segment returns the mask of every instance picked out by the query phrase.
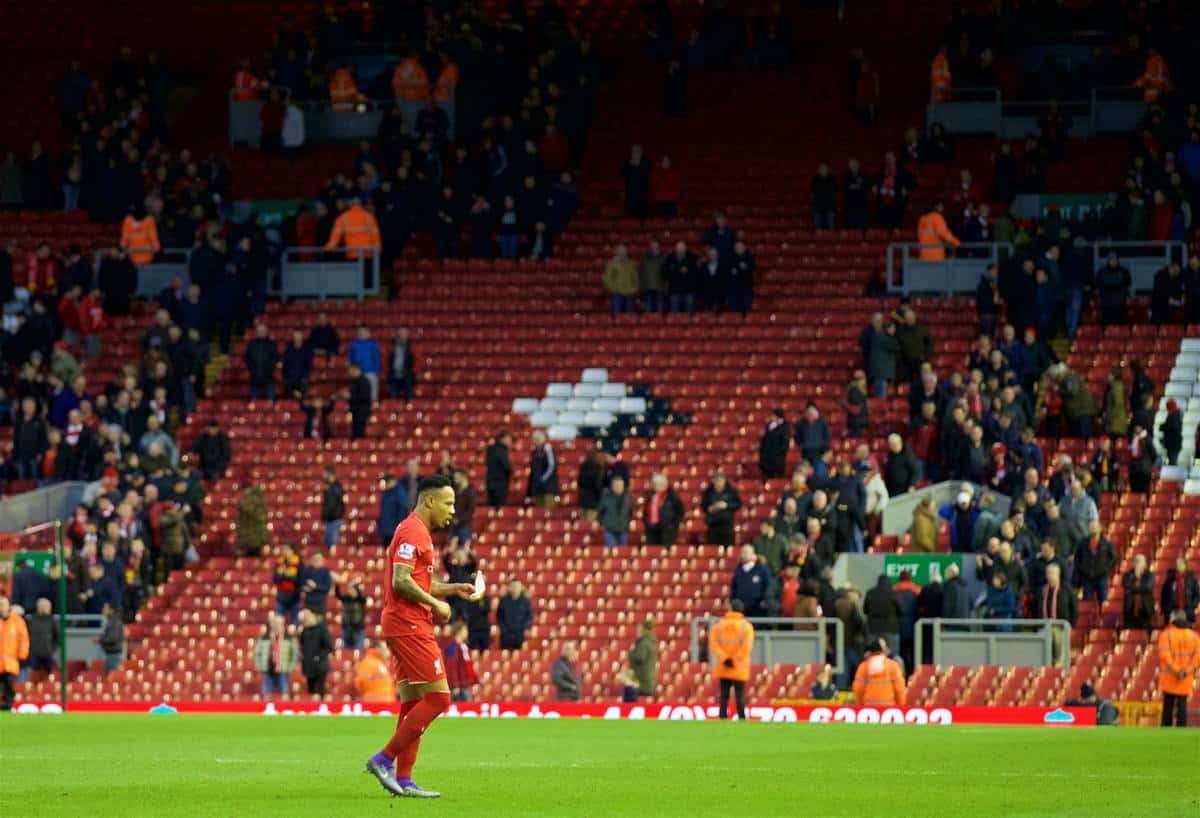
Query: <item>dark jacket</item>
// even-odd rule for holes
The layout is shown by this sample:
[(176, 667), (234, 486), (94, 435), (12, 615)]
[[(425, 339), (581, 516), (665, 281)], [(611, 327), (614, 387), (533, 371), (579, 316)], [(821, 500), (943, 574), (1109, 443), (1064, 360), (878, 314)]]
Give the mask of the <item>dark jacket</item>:
[(58, 618), (53, 614), (40, 615), (35, 613), (26, 615), (26, 623), (29, 640), (29, 658), (34, 659), (55, 658), (58, 648)]
[(767, 615), (767, 601), (770, 597), (771, 587), (773, 579), (769, 568), (760, 559), (747, 571), (741, 563), (735, 568), (730, 587), (730, 598), (742, 601), (746, 617)]
[(551, 676), (556, 689), (556, 696), (559, 701), (576, 701), (580, 700), (582, 683), (578, 671), (564, 656), (559, 656), (552, 665)]
[(664, 262), (663, 271), (670, 293), (676, 295), (695, 294), (698, 284), (698, 264), (694, 255), (686, 253), (682, 259), (671, 253)]
[[(1183, 608), (1187, 614), (1190, 621), (1194, 622), (1196, 609), (1200, 604), (1200, 583), (1192, 573), (1179, 574), (1173, 567), (1167, 572), (1161, 592), (1161, 608), (1164, 618), (1168, 619), (1177, 607), (1176, 601), (1177, 589), (1177, 583), (1183, 582), (1184, 604)], [(32, 639), (32, 625), (31, 627), (31, 641)]]
[(49, 576), (33, 568), (23, 566), (15, 571), (12, 578), (12, 592), (11, 601), (13, 605), (19, 605), (25, 612), (27, 620), (34, 615), (37, 599), (42, 598), (50, 599), (53, 605), (56, 599), (55, 586)]
[(497, 610), (496, 622), (502, 639), (523, 640), (525, 633), (532, 624), (533, 620), (531, 603), (527, 595), (523, 594), (514, 599), (511, 595), (506, 593), (500, 600)]
[(881, 577), (877, 584), (866, 593), (863, 603), (863, 608), (869, 632), (876, 637), (888, 634), (899, 634), (900, 628), (901, 606), (892, 591), (891, 586), (886, 578)]
[(905, 443), (900, 453), (889, 453), (884, 468), (883, 476), (889, 495), (894, 497), (905, 493), (918, 482), (920, 474), (920, 464), (909, 446)]
[(632, 515), (632, 501), (630, 493), (626, 490), (620, 495), (616, 495), (611, 491), (605, 490), (600, 500), (597, 519), (601, 526), (607, 531), (614, 534), (623, 534), (628, 532)]
[(774, 419), (768, 423), (760, 442), (759, 453), (759, 465), (763, 476), (782, 476), (785, 470), (788, 450), (790, 446), (790, 429), (788, 423), (781, 419)]
[(797, 446), (803, 452), (821, 454), (828, 450), (831, 444), (831, 433), (828, 424), (823, 416), (819, 416), (816, 420), (811, 422), (805, 417), (795, 424), (794, 437)]
[(1122, 576), (1122, 585), (1124, 589), (1124, 613), (1126, 627), (1143, 626), (1147, 627), (1152, 623), (1155, 606), (1154, 595), (1154, 580), (1152, 572), (1148, 569), (1139, 579), (1131, 568)]
[(120, 654), (125, 649), (125, 629), (124, 624), (119, 614), (115, 613), (106, 619), (99, 639), (100, 647), (105, 653), (114, 654)]
[[(300, 578), (301, 587), (304, 591), (304, 607), (316, 613), (322, 614), (326, 612), (329, 595), (333, 588), (332, 572), (328, 567), (316, 568), (306, 565), (301, 569)], [(311, 582), (311, 587), (307, 584)]]
[(970, 618), (973, 606), (965, 580), (960, 575), (944, 582), (942, 613), (944, 618)]
[(321, 522), (330, 522), (343, 519), (345, 513), (344, 494), (343, 488), (339, 481), (335, 480), (326, 485), (322, 496), (321, 517)]
[(893, 381), (896, 377), (896, 361), (900, 351), (900, 344), (894, 336), (886, 332), (875, 333), (866, 356), (866, 364), (868, 377), (872, 380), (882, 379), (888, 381)]
[(255, 385), (264, 385), (273, 381), (275, 368), (278, 362), (278, 351), (274, 341), (268, 338), (256, 338), (248, 342), (244, 355), (244, 360), (249, 371), (251, 383)]
[(222, 477), (225, 472), (231, 459), (231, 448), (228, 436), (221, 432), (211, 435), (206, 432), (196, 438), (190, 450), (199, 456), (201, 467), (206, 474), (215, 474)]
[(371, 385), (369, 379), (363, 374), (351, 382), (349, 391), (348, 408), (352, 414), (370, 413), (371, 405)]
[(927, 618), (938, 618), (943, 615), (944, 605), (944, 590), (941, 583), (936, 581), (925, 585), (917, 596), (916, 605), (916, 614), (918, 619)]
[(299, 638), (301, 654), (301, 667), (303, 675), (308, 678), (324, 676), (329, 672), (329, 657), (333, 649), (333, 641), (328, 628), (323, 621), (314, 625), (300, 629)]
[(296, 345), (289, 343), (284, 352), (282, 366), (282, 379), (285, 384), (297, 385), (308, 380), (311, 373), (313, 361), (313, 350), (306, 344)]
[(396, 528), (406, 514), (407, 502), (406, 492), (401, 484), (397, 482), (392, 488), (383, 490), (380, 495), (380, 510), (378, 520), (379, 532), (382, 540), (386, 542), (390, 540)]
[(507, 446), (499, 443), (493, 443), (488, 448), (486, 454), (486, 472), (485, 485), (489, 491), (507, 490), (510, 482), (513, 470)]
[(340, 345), (340, 340), (338, 332), (334, 326), (330, 325), (325, 327), (317, 326), (311, 330), (306, 343), (312, 350), (322, 352), (331, 356), (337, 355)]
[(537, 497), (550, 494), (557, 494), (559, 490), (558, 473), (558, 464), (550, 443), (546, 442), (535, 450), (531, 456), (527, 495), (531, 497)]
[(1090, 538), (1081, 544), (1075, 554), (1075, 565), (1077, 575), (1083, 579), (1092, 580), (1105, 579), (1117, 562), (1114, 546), (1109, 540), (1102, 538), (1098, 542), (1095, 550), (1093, 550)]
[(628, 655), (629, 663), (638, 679), (640, 694), (644, 696), (653, 696), (656, 688), (656, 674), (658, 654), (658, 641), (655, 635), (648, 633), (644, 633), (638, 637)]
[[(678, 528), (683, 521), (684, 509), (682, 502), (673, 488), (668, 487), (660, 509), (660, 520), (659, 525), (666, 529)], [(649, 526), (648, 518), (649, 509), (654, 493), (654, 491), (646, 492), (644, 507), (644, 518)]]
[(605, 469), (603, 463), (598, 459), (589, 459), (585, 458), (580, 467), (577, 484), (578, 501), (580, 508), (587, 510), (594, 510), (599, 506), (605, 483)]
[[(702, 506), (705, 511), (706, 524), (711, 527), (721, 525), (733, 526), (736, 511), (741, 507), (740, 496), (731, 483), (726, 482), (724, 490), (719, 491), (711, 484), (706, 487), (702, 496)], [(727, 504), (724, 509), (717, 511), (709, 511), (709, 506), (723, 500)]]

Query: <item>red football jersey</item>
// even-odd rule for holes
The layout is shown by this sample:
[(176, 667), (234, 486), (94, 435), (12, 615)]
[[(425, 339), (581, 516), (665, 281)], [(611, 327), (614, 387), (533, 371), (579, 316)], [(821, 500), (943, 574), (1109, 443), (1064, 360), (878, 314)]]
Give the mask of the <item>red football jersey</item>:
[(385, 602), (381, 619), (383, 636), (433, 635), (433, 621), (431, 608), (427, 605), (410, 601), (399, 596), (392, 587), (393, 566), (397, 563), (413, 567), (412, 576), (418, 586), (427, 593), (430, 592), (434, 566), (434, 549), (430, 530), (416, 514), (410, 514), (396, 529), (387, 551), (388, 557), (385, 567)]

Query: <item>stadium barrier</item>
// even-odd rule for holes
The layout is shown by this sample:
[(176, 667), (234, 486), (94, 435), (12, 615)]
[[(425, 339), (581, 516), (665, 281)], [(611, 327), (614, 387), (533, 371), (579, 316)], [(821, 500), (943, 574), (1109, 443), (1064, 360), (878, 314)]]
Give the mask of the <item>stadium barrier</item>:
[(81, 500), (87, 483), (83, 481), (65, 481), (0, 499), (0, 532), (20, 532), (33, 524), (54, 520), (68, 520)]
[[(916, 621), (914, 656), (923, 656), (926, 639), (932, 639), (932, 665), (957, 665), (975, 667), (984, 665), (1045, 667), (1057, 666), (1069, 671), (1071, 624), (1064, 620), (1034, 619), (973, 619), (925, 618)], [(931, 636), (925, 636), (927, 627)]]
[[(137, 288), (134, 294), (140, 298), (153, 299), (170, 286), (175, 278), (187, 283), (192, 248), (163, 248), (156, 253), (153, 261), (146, 264), (136, 265), (137, 275)], [(99, 249), (93, 256), (95, 270), (99, 270), (107, 252)], [(153, 248), (132, 247), (126, 252), (135, 253), (142, 251), (152, 251)]]
[[(824, 618), (747, 617), (747, 621), (755, 626), (755, 638), (751, 656), (751, 664), (824, 664), (829, 653), (829, 630), (833, 631), (835, 671), (843, 672), (845, 668), (844, 653), (844, 624), (836, 617)], [(706, 615), (690, 620), (690, 654), (693, 661), (710, 661), (707, 652), (707, 630), (717, 620), (716, 616)], [(703, 640), (700, 633), (702, 625), (704, 630)]]
[[(937, 101), (932, 89), (926, 111), (927, 130), (940, 123), (948, 134), (992, 134), (1001, 139), (1020, 139), (1039, 130), (1038, 120), (1048, 109), (1048, 101), (1005, 100), (998, 87), (955, 87), (950, 101)], [(1141, 89), (1127, 86), (1093, 88), (1086, 99), (1058, 101), (1059, 111), (1071, 117), (1069, 136), (1086, 139), (1101, 133), (1127, 133), (1137, 128), (1148, 108)]]
[(296, 298), (319, 298), (352, 297), (358, 299), (378, 295), (380, 291), (380, 253), (375, 250), (355, 250), (364, 254), (363, 259), (347, 259), (345, 250), (326, 251), (321, 247), (289, 247), (284, 250), (281, 257), (281, 269), (277, 280), (269, 280), (268, 293), (285, 301)]
[[(769, 723), (830, 723), (931, 726), (947, 726), (955, 724), (994, 725), (1096, 726), (1095, 707), (881, 707), (837, 705), (755, 705), (747, 707), (748, 720)], [(708, 721), (720, 719), (717, 706), (664, 703), (469, 702), (457, 702), (444, 715), (449, 718), (548, 719), (572, 718), (639, 721)], [(337, 702), (184, 702), (151, 704), (147, 702), (94, 701), (70, 703), (70, 712), (175, 715), (205, 714), (337, 717), (396, 717), (399, 708), (389, 703)], [(51, 702), (17, 701), (14, 714), (62, 714), (61, 705)]]
[[(336, 110), (329, 99), (295, 101), (304, 116), (304, 144), (370, 141), (375, 140), (384, 117), (394, 108), (400, 107), (405, 122), (411, 133), (415, 128), (417, 114), (424, 103), (393, 99), (371, 100), (348, 104), (348, 110)], [(228, 137), (230, 145), (244, 144), (257, 149), (261, 147), (262, 123), (260, 114), (264, 104), (262, 100), (236, 100), (236, 90), (230, 89), (228, 107), (229, 116)], [(436, 103), (448, 116), (448, 137), (454, 139), (455, 113), (455, 100), (440, 100)]]

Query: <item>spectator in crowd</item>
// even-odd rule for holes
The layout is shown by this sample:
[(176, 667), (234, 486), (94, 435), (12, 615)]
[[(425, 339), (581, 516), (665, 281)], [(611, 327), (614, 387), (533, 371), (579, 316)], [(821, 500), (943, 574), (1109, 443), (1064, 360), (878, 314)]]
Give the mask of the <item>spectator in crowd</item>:
[(726, 269), (726, 289), (727, 293), (726, 304), (733, 311), (741, 313), (743, 317), (747, 315), (753, 303), (754, 277), (755, 259), (743, 240), (739, 239), (735, 244), (732, 258)]
[(277, 616), (285, 617), (286, 622), (294, 624), (299, 612), (301, 600), (301, 579), (303, 568), (301, 558), (291, 545), (286, 543), (281, 546), (281, 551), (277, 558), (273, 576), (273, 583), (276, 589), (276, 599), (275, 612)]
[(350, 365), (357, 365), (370, 384), (370, 399), (372, 403), (379, 399), (379, 379), (382, 366), (382, 356), (378, 343), (371, 335), (370, 328), (365, 324), (359, 324), (356, 337), (350, 344), (347, 352)]
[(354, 578), (348, 580), (344, 577), (334, 577), (337, 579), (336, 594), (342, 609), (342, 626), (341, 635), (343, 646), (348, 649), (357, 650), (362, 648), (364, 635), (367, 599), (360, 579)]
[(44, 681), (56, 667), (59, 647), (58, 636), (59, 619), (52, 614), (52, 605), (49, 598), (42, 596), (37, 599), (34, 607), (22, 610), (34, 610), (33, 614), (25, 616), (29, 643), (29, 653), (26, 667), (30, 673), (30, 681)]
[(962, 552), (970, 551), (974, 540), (974, 532), (981, 510), (973, 501), (972, 495), (965, 490), (957, 494), (954, 505), (947, 504), (939, 510), (939, 516), (949, 522), (951, 551)]
[(315, 355), (321, 355), (332, 357), (337, 355), (340, 347), (340, 339), (336, 328), (331, 325), (327, 314), (321, 311), (318, 315), (316, 324), (311, 330), (307, 339), (308, 346), (312, 349)]
[(468, 474), (460, 469), (454, 469), (453, 478), (456, 499), (455, 510), (455, 515), (449, 530), (448, 543), (452, 545), (469, 544), (472, 537), (473, 519), (477, 501), (475, 489), (471, 486)]
[(377, 521), (380, 542), (385, 545), (389, 544), (396, 528), (407, 514), (408, 504), (407, 493), (394, 474), (384, 474), (380, 480), (380, 509)]
[(832, 665), (827, 663), (823, 666), (816, 679), (810, 687), (810, 698), (816, 700), (830, 701), (836, 698), (838, 694)]
[(932, 359), (934, 354), (934, 346), (932, 336), (927, 326), (920, 321), (915, 310), (910, 306), (904, 306), (899, 313), (899, 321), (895, 331), (896, 339), (900, 346), (897, 376), (902, 382), (910, 382), (919, 371), (923, 363)]
[(638, 293), (639, 281), (639, 274), (636, 266), (630, 258), (625, 244), (618, 244), (612, 259), (607, 264), (603, 278), (604, 285), (610, 296), (611, 310), (613, 316), (623, 313), (632, 312), (634, 299)]
[(126, 639), (124, 623), (117, 609), (109, 603), (105, 603), (101, 611), (104, 621), (99, 639), (99, 643), (104, 655), (104, 670), (105, 676), (118, 668), (124, 659)]
[(737, 491), (727, 480), (723, 472), (719, 470), (714, 473), (710, 482), (703, 492), (701, 504), (705, 511), (706, 532), (705, 539), (709, 544), (732, 545), (734, 540), (734, 524), (736, 512), (741, 506), (741, 500)]
[(664, 273), (665, 256), (662, 251), (658, 241), (652, 239), (649, 243), (647, 251), (639, 266), (639, 284), (643, 299), (642, 305), (644, 312), (665, 314), (667, 307), (666, 284)]
[(745, 704), (745, 685), (749, 678), (751, 655), (754, 639), (754, 628), (745, 618), (745, 609), (740, 599), (731, 598), (723, 616), (709, 628), (708, 651), (713, 667), (713, 673), (719, 684), (719, 709), (722, 720), (729, 718), (727, 708), (730, 691), (734, 694), (738, 719), (744, 721), (746, 717)]
[(832, 438), (829, 426), (814, 402), (810, 401), (801, 420), (796, 423), (794, 431), (794, 438), (804, 460), (813, 465), (817, 477), (824, 478), (827, 474), (827, 466), (823, 463), (822, 456), (830, 449)]
[(262, 695), (267, 698), (274, 695), (285, 696), (289, 693), (289, 676), (298, 663), (300, 648), (294, 636), (288, 632), (285, 620), (277, 614), (269, 616), (268, 623), (256, 643), (254, 655), (256, 669), (262, 674)]
[(416, 374), (415, 367), (415, 359), (407, 328), (399, 328), (396, 333), (388, 367), (388, 385), (389, 395), (393, 398), (402, 397), (407, 401), (412, 401), (415, 393)]
[(640, 696), (637, 678), (631, 667), (624, 667), (618, 673), (616, 682), (618, 688), (621, 692), (621, 699), (623, 703), (633, 703), (637, 702)]
[(657, 217), (668, 220), (674, 218), (678, 212), (678, 203), (680, 199), (680, 181), (678, 171), (673, 165), (669, 156), (664, 155), (660, 159), (650, 176), (649, 190), (649, 199)]
[(376, 640), (363, 654), (355, 665), (354, 672), (354, 688), (357, 699), (364, 702), (394, 702), (396, 698), (395, 683), (392, 678), (388, 663), (389, 653), (386, 644), (383, 640)]
[(785, 471), (787, 455), (791, 438), (791, 431), (783, 409), (776, 408), (769, 419), (760, 443), (759, 452), (759, 465), (760, 473), (764, 480), (783, 477)]
[(869, 212), (868, 199), (868, 191), (871, 186), (870, 180), (861, 172), (859, 160), (852, 158), (848, 160), (847, 168), (842, 177), (841, 187), (843, 194), (843, 223), (846, 228), (864, 230), (867, 226)]
[(1120, 438), (1126, 437), (1129, 432), (1130, 415), (1127, 405), (1127, 394), (1122, 372), (1120, 366), (1113, 366), (1110, 371), (1104, 399), (1104, 430), (1107, 435)]
[(837, 180), (831, 176), (828, 165), (822, 161), (818, 166), (815, 176), (810, 183), (814, 226), (815, 230), (832, 230), (835, 226), (835, 215), (837, 204)]
[(21, 665), (29, 658), (30, 648), (28, 629), (23, 615), (12, 608), (9, 598), (0, 593), (0, 712), (11, 710), (15, 699), (14, 684), (21, 670)]
[(1122, 576), (1122, 584), (1124, 591), (1124, 616), (1123, 627), (1130, 629), (1145, 629), (1148, 633), (1153, 625), (1155, 608), (1154, 597), (1154, 578), (1144, 554), (1136, 554), (1133, 559), (1132, 567)]
[(847, 415), (847, 435), (855, 440), (861, 438), (870, 425), (869, 408), (867, 392), (867, 377), (865, 372), (860, 369), (854, 372), (851, 380), (847, 386), (843, 406)]
[(578, 500), (582, 518), (589, 520), (595, 520), (598, 513), (601, 497), (605, 488), (605, 467), (602, 461), (601, 451), (597, 448), (591, 448), (585, 455), (580, 467), (577, 480), (577, 490)]
[(500, 632), (500, 647), (504, 650), (517, 650), (523, 647), (527, 632), (533, 621), (531, 602), (521, 583), (514, 579), (509, 582), (508, 593), (501, 597), (497, 610), (496, 623)]
[(893, 433), (887, 436), (888, 456), (884, 466), (883, 477), (888, 495), (893, 497), (913, 491), (921, 476), (920, 464), (911, 448), (899, 434)]
[(198, 457), (202, 477), (206, 480), (217, 480), (223, 477), (228, 467), (231, 457), (231, 448), (229, 438), (220, 428), (219, 422), (215, 418), (208, 421), (203, 432), (193, 442), (191, 450)]
[(486, 595), (477, 600), (466, 600), (466, 609), (465, 620), (468, 627), (468, 644), (471, 650), (480, 653), (489, 649), (491, 645), (491, 624), (489, 620), (489, 616), (492, 609), (492, 601)]
[(760, 534), (754, 538), (752, 546), (760, 561), (766, 564), (773, 575), (778, 575), (783, 568), (788, 556), (789, 546), (789, 537), (779, 532), (775, 526), (775, 520), (769, 517), (762, 520)]
[(636, 144), (631, 147), (629, 160), (621, 167), (621, 174), (624, 178), (624, 191), (625, 213), (628, 218), (645, 219), (648, 215), (652, 169), (650, 160), (645, 156), (641, 145)]
[(943, 588), (942, 613), (945, 618), (956, 619), (963, 619), (970, 618), (973, 606), (969, 588), (965, 580), (960, 574), (958, 565), (952, 564), (947, 567), (945, 574), (946, 580)]
[(975, 293), (975, 302), (978, 318), (980, 335), (990, 338), (994, 335), (999, 312), (999, 307), (1002, 300), (1000, 294), (998, 284), (998, 272), (996, 264), (989, 264), (982, 275)]
[(866, 370), (869, 377), (873, 396), (877, 398), (886, 398), (889, 385), (896, 380), (897, 364), (901, 351), (899, 342), (896, 338), (896, 325), (890, 322), (881, 330), (873, 335), (866, 356)]
[(644, 542), (649, 545), (674, 545), (684, 516), (683, 504), (664, 474), (659, 473), (652, 476), (652, 490), (646, 494), (644, 505)]
[(747, 616), (756, 617), (769, 615), (768, 603), (772, 595), (773, 574), (768, 566), (758, 558), (753, 545), (745, 545), (741, 548), (738, 565), (731, 580), (730, 598), (741, 603), (742, 609)]
[(1096, 285), (1102, 320), (1106, 324), (1125, 324), (1127, 319), (1127, 302), (1132, 286), (1131, 272), (1122, 265), (1116, 253), (1109, 253), (1105, 264), (1095, 274)]
[(510, 457), (511, 435), (506, 431), (500, 431), (486, 451), (486, 463), (485, 486), (489, 506), (498, 507), (506, 504), (513, 470)]
[(732, 261), (734, 247), (738, 239), (738, 232), (730, 226), (724, 212), (715, 212), (713, 222), (702, 232), (701, 241), (706, 247), (715, 248), (718, 252), (718, 262), (725, 267)]
[(900, 617), (902, 612), (899, 601), (893, 591), (892, 585), (886, 574), (881, 574), (873, 588), (867, 592), (863, 602), (863, 612), (866, 618), (867, 628), (870, 634), (884, 639), (890, 648), (898, 652), (900, 648)]
[[(1074, 591), (1062, 576), (1062, 569), (1058, 563), (1051, 563), (1045, 567), (1045, 583), (1035, 598), (1035, 618), (1054, 620), (1065, 620), (1073, 627), (1078, 616), (1078, 605)], [(1054, 629), (1052, 633), (1052, 651), (1053, 661), (1056, 665), (1061, 659), (1062, 654), (1066, 647), (1060, 630)]]
[[(1172, 262), (1158, 270), (1154, 275), (1151, 299), (1150, 321), (1159, 325), (1170, 322), (1174, 311), (1184, 306), (1185, 284), (1180, 265), (1176, 262)], [(1157, 201), (1163, 194), (1158, 190), (1155, 195)], [(1168, 235), (1159, 240), (1169, 240), (1169, 224)]]
[(292, 340), (285, 348), (282, 359), (281, 373), (285, 395), (291, 396), (306, 391), (308, 380), (310, 376), (313, 362), (313, 354), (311, 349), (304, 341), (303, 334), (298, 330), (293, 332)]
[(324, 528), (324, 544), (327, 549), (333, 550), (338, 545), (345, 511), (345, 497), (343, 488), (337, 477), (335, 469), (331, 466), (326, 466), (323, 470), (323, 479), (324, 485), (321, 505), (320, 518)]
[(554, 662), (551, 669), (551, 679), (555, 686), (556, 692), (556, 701), (576, 702), (580, 700), (582, 693), (582, 681), (576, 663), (578, 652), (575, 642), (568, 641), (563, 644), (562, 653)]
[(1180, 612), (1184, 615), (1186, 622), (1190, 624), (1195, 622), (1197, 608), (1200, 604), (1200, 585), (1194, 573), (1189, 570), (1186, 560), (1182, 554), (1177, 556), (1173, 567), (1167, 571), (1161, 591), (1161, 608), (1164, 618), (1169, 620)]
[(244, 360), (250, 376), (250, 399), (263, 398), (273, 402), (275, 398), (275, 369), (278, 363), (278, 352), (275, 342), (270, 338), (268, 327), (261, 323), (256, 326), (256, 336), (247, 345), (244, 355)]
[(675, 244), (674, 251), (664, 262), (663, 269), (669, 295), (671, 313), (685, 312), (691, 316), (694, 306), (694, 300), (699, 281), (699, 269), (695, 256), (689, 251), (685, 242), (680, 241)]
[(632, 500), (622, 477), (614, 477), (600, 498), (597, 519), (604, 532), (605, 546), (610, 547), (627, 544), (630, 524), (632, 517)]
[(537, 506), (551, 511), (555, 506), (559, 487), (557, 471), (557, 460), (552, 446), (543, 431), (535, 430), (532, 435), (533, 448), (531, 453), (527, 495)]
[(1078, 576), (1083, 600), (1095, 599), (1102, 605), (1107, 600), (1109, 575), (1117, 563), (1115, 548), (1109, 540), (1102, 536), (1099, 518), (1093, 518), (1087, 524), (1087, 537), (1080, 545), (1074, 556), (1076, 575)]
[(868, 642), (866, 658), (859, 664), (854, 677), (853, 690), (856, 700), (860, 705), (878, 707), (889, 707), (902, 706), (905, 701), (906, 690), (903, 672), (897, 662), (888, 655), (892, 652), (889, 646), (883, 639), (875, 638)]
[(1129, 487), (1132, 492), (1144, 494), (1149, 493), (1151, 479), (1154, 466), (1157, 459), (1157, 453), (1152, 439), (1143, 425), (1135, 420), (1130, 440), (1128, 452), (1128, 465)]
[(326, 691), (326, 680), (330, 666), (329, 657), (334, 647), (331, 635), (322, 614), (306, 609), (301, 611), (299, 639), (302, 672), (306, 680), (307, 692), (320, 698), (324, 698)]
[(913, 510), (911, 523), (909, 531), (910, 537), (910, 546), (913, 551), (920, 553), (929, 553), (938, 550), (938, 519), (932, 495), (922, 499)]
[(451, 637), (443, 649), (443, 656), (447, 679), (454, 701), (472, 701), (471, 689), (478, 681), (478, 675), (475, 669), (467, 640), (468, 636), (468, 628), (465, 622), (457, 621), (451, 627)]
[(350, 384), (343, 394), (347, 402), (351, 417), (351, 438), (356, 439), (365, 438), (375, 398), (372, 392), (372, 382), (356, 363), (349, 366), (349, 376)]
[(328, 603), (328, 597), (333, 589), (334, 582), (337, 577), (325, 564), (324, 555), (318, 551), (311, 555), (308, 562), (303, 565), (300, 576), (301, 586), (304, 596), (303, 605), (305, 609), (323, 616), (326, 612)]
[(711, 246), (706, 248), (704, 260), (700, 264), (697, 272), (698, 278), (698, 292), (702, 306), (707, 310), (718, 314), (727, 301), (728, 291), (728, 267), (720, 260), (717, 248)]
[(1165, 420), (1159, 427), (1165, 452), (1165, 464), (1171, 466), (1177, 466), (1179, 455), (1182, 448), (1183, 438), (1182, 429), (1183, 417), (1176, 400), (1168, 399), (1166, 403), (1167, 416)]
[(1159, 634), (1157, 645), (1159, 660), (1159, 686), (1163, 693), (1161, 727), (1184, 727), (1188, 725), (1187, 701), (1194, 688), (1197, 674), (1200, 669), (1200, 636), (1192, 629), (1183, 612), (1178, 610), (1170, 618), (1168, 626)]
[(628, 654), (629, 663), (637, 681), (639, 696), (650, 697), (655, 696), (658, 655), (658, 641), (654, 632), (655, 624), (653, 620), (647, 619), (640, 624), (638, 637)]

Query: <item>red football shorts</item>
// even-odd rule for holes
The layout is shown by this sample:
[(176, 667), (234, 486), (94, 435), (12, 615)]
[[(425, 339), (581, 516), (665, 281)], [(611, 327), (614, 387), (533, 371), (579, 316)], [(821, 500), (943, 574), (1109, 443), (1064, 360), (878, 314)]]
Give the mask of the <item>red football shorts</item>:
[(414, 635), (399, 637), (385, 637), (385, 642), (391, 654), (389, 662), (391, 673), (395, 681), (416, 684), (430, 683), (446, 678), (442, 654), (432, 635)]

